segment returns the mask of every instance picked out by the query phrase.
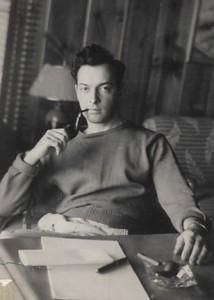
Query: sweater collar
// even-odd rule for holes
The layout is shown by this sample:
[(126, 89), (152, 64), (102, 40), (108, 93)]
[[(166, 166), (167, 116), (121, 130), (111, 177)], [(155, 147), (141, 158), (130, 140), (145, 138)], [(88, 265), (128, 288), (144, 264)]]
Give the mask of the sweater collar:
[(101, 131), (94, 133), (90, 133), (86, 134), (86, 133), (80, 131), (79, 134), (81, 136), (85, 138), (89, 138), (98, 136), (102, 136), (110, 134), (119, 130), (124, 127), (124, 123), (121, 123), (116, 126), (112, 128), (102, 131)]

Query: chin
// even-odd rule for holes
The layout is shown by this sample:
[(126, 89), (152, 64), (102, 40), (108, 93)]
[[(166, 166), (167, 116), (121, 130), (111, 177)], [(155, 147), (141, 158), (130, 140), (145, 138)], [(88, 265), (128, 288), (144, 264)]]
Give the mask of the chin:
[(108, 120), (107, 116), (102, 115), (98, 114), (88, 114), (87, 117), (88, 121), (92, 123), (103, 123), (107, 121), (105, 120)]
[(105, 123), (106, 121), (106, 119), (98, 117), (92, 117), (88, 118), (88, 121), (91, 123), (97, 123), (95, 124)]

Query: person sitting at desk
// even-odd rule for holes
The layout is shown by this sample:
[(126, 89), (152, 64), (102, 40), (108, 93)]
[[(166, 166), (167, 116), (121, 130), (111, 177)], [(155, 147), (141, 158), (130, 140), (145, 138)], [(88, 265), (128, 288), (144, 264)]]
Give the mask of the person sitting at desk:
[(69, 140), (65, 128), (48, 130), (31, 150), (18, 155), (16, 159), (4, 177), (0, 185), (0, 216), (5, 217), (19, 214), (25, 210), (30, 200), (43, 197), (46, 191), (53, 187), (58, 190), (54, 197), (59, 199), (55, 214), (46, 214), (39, 222), (39, 227), (44, 230), (51, 230), (81, 234), (103, 234), (148, 233), (154, 220), (153, 209), (156, 195), (161, 205), (166, 212), (175, 228), (180, 234), (177, 239), (174, 251), (183, 259), (188, 261), (192, 264), (196, 263), (200, 264), (208, 255), (205, 236), (207, 229), (207, 222), (206, 217), (196, 206), (191, 189), (187, 185), (177, 164), (175, 156), (169, 144), (164, 136), (144, 128), (124, 123), (119, 116), (118, 105), (118, 99), (121, 94), (122, 83), (125, 67), (121, 61), (115, 59), (110, 52), (98, 45), (92, 45), (84, 48), (76, 55), (73, 73), (76, 82), (75, 89), (82, 113), (87, 121), (87, 128), (83, 131), (79, 131), (75, 137)]

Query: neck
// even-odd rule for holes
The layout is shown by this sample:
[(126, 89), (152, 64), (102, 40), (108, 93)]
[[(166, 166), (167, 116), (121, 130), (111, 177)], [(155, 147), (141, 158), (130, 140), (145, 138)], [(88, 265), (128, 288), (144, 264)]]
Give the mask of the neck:
[(88, 122), (88, 127), (85, 131), (86, 134), (96, 133), (108, 130), (116, 127), (120, 125), (121, 125), (122, 121), (118, 118), (116, 118), (112, 120), (107, 123), (92, 123)]

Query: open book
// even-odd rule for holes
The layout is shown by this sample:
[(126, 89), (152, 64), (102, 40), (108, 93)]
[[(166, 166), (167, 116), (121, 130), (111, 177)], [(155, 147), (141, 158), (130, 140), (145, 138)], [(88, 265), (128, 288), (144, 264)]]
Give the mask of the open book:
[[(120, 299), (125, 300), (147, 300), (149, 298), (145, 290), (131, 266), (128, 262), (104, 274), (97, 273), (98, 268), (106, 264), (125, 256), (125, 255), (117, 241), (96, 240), (84, 239), (58, 238), (54, 237), (42, 237), (41, 241), (42, 245), (42, 254), (40, 251), (40, 257), (37, 262), (39, 266), (46, 261), (47, 265), (49, 281), (53, 299), (71, 299), (94, 300), (116, 300)], [(35, 258), (36, 252), (29, 253), (32, 250), (22, 250), (20, 253), (23, 261), (30, 263), (33, 255)]]

